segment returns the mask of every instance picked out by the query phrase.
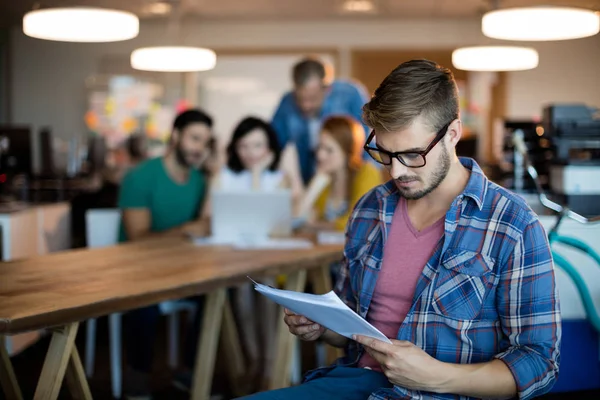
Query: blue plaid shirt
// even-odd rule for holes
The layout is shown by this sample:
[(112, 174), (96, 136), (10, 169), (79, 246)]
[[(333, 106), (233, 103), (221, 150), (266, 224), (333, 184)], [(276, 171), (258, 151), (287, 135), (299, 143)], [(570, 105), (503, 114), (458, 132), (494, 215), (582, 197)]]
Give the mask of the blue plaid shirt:
[[(488, 362), (495, 358), (504, 361), (512, 373), (517, 384), (519, 398), (526, 399), (544, 394), (551, 389), (558, 376), (561, 331), (560, 314), (551, 254), (545, 232), (536, 215), (521, 198), (489, 181), (474, 160), (461, 158), (461, 163), (472, 172), (464, 192), (454, 200), (445, 218), (445, 234), (425, 267), (417, 284), (412, 305), (397, 334), (397, 339), (412, 342), (440, 361), (461, 364)], [(367, 317), (382, 262), (384, 247), (400, 194), (391, 180), (366, 194), (357, 205), (349, 222), (343, 263), (336, 289), (337, 294), (363, 318)], [(369, 399), (468, 399), (464, 396), (418, 392), (397, 386), (392, 389), (382, 389), (373, 393)], [(355, 365), (364, 350), (351, 340), (346, 355), (338, 364)], [(316, 370), (312, 377), (320, 375)]]

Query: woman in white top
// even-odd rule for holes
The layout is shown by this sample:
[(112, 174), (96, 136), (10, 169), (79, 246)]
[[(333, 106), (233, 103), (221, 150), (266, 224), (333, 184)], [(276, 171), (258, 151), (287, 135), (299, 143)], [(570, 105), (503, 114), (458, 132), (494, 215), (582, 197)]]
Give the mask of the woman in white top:
[[(227, 149), (227, 163), (213, 182), (213, 188), (230, 191), (258, 191), (269, 192), (284, 188), (291, 189), (293, 199), (302, 198), (302, 185), (294, 147), (283, 151), (279, 146), (276, 133), (269, 123), (254, 117), (247, 117), (240, 122), (235, 129)], [(258, 304), (252, 285), (248, 283), (237, 287), (233, 294), (232, 298), (247, 355), (256, 375), (262, 373), (263, 382), (269, 378), (272, 363), (277, 315), (276, 304), (258, 295)], [(262, 280), (266, 283), (274, 284), (274, 281)]]

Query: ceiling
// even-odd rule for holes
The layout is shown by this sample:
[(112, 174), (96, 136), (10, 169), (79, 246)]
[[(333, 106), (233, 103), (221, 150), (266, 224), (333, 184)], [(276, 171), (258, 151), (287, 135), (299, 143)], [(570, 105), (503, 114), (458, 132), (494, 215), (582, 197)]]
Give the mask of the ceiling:
[[(361, 17), (366, 18), (434, 18), (474, 17), (491, 8), (492, 0), (370, 0), (375, 4), (376, 12), (371, 14), (358, 14), (350, 15), (342, 9), (343, 0), (0, 0), (0, 26), (4, 27), (19, 24), (24, 13), (36, 7), (78, 6), (93, 6), (129, 10), (144, 18), (164, 18), (164, 16), (156, 16), (149, 12), (149, 6), (156, 2), (170, 3), (173, 9), (178, 9), (185, 14), (207, 19), (309, 19)], [(600, 0), (496, 0), (500, 7), (543, 5), (564, 5), (600, 10)]]

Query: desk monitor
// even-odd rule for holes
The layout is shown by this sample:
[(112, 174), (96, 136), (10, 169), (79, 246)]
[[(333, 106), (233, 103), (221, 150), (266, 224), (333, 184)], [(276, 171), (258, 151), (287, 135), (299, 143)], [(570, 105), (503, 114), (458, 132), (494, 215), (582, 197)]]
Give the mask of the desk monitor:
[(0, 154), (0, 170), (11, 175), (22, 174), (31, 175), (32, 171), (32, 160), (31, 131), (29, 127), (23, 126), (0, 126), (0, 141), (6, 144), (6, 148), (2, 150), (2, 154)]

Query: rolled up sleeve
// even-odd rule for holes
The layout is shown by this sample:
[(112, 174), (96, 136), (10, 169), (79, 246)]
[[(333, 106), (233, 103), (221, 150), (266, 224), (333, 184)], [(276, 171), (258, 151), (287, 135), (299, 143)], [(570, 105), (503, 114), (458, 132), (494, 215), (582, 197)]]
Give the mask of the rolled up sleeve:
[(506, 262), (501, 272), (498, 290), (498, 309), (501, 325), (507, 341), (502, 346), (507, 349), (495, 357), (506, 363), (512, 373), (518, 389), (518, 398), (528, 399), (542, 395), (550, 391), (558, 377), (559, 369), (561, 330), (560, 312), (551, 252), (546, 234), (538, 219), (536, 218), (526, 226), (520, 240)]
[(361, 215), (362, 211), (365, 207), (365, 203), (368, 203), (368, 194), (361, 197), (356, 203), (350, 205), (352, 211), (347, 218), (345, 226), (345, 242), (342, 260), (336, 278), (336, 283), (334, 287), (334, 291), (347, 306), (354, 310), (357, 308), (357, 301), (352, 286), (351, 274), (349, 261), (351, 257), (349, 256), (355, 249), (356, 243), (361, 241), (354, 239), (361, 237), (365, 230), (365, 224), (361, 222)]
[(336, 279), (336, 283), (334, 287), (334, 291), (343, 302), (349, 307), (354, 310), (356, 309), (356, 304), (355, 297), (353, 294), (350, 279), (349, 273), (348, 262), (345, 256), (341, 263)]

